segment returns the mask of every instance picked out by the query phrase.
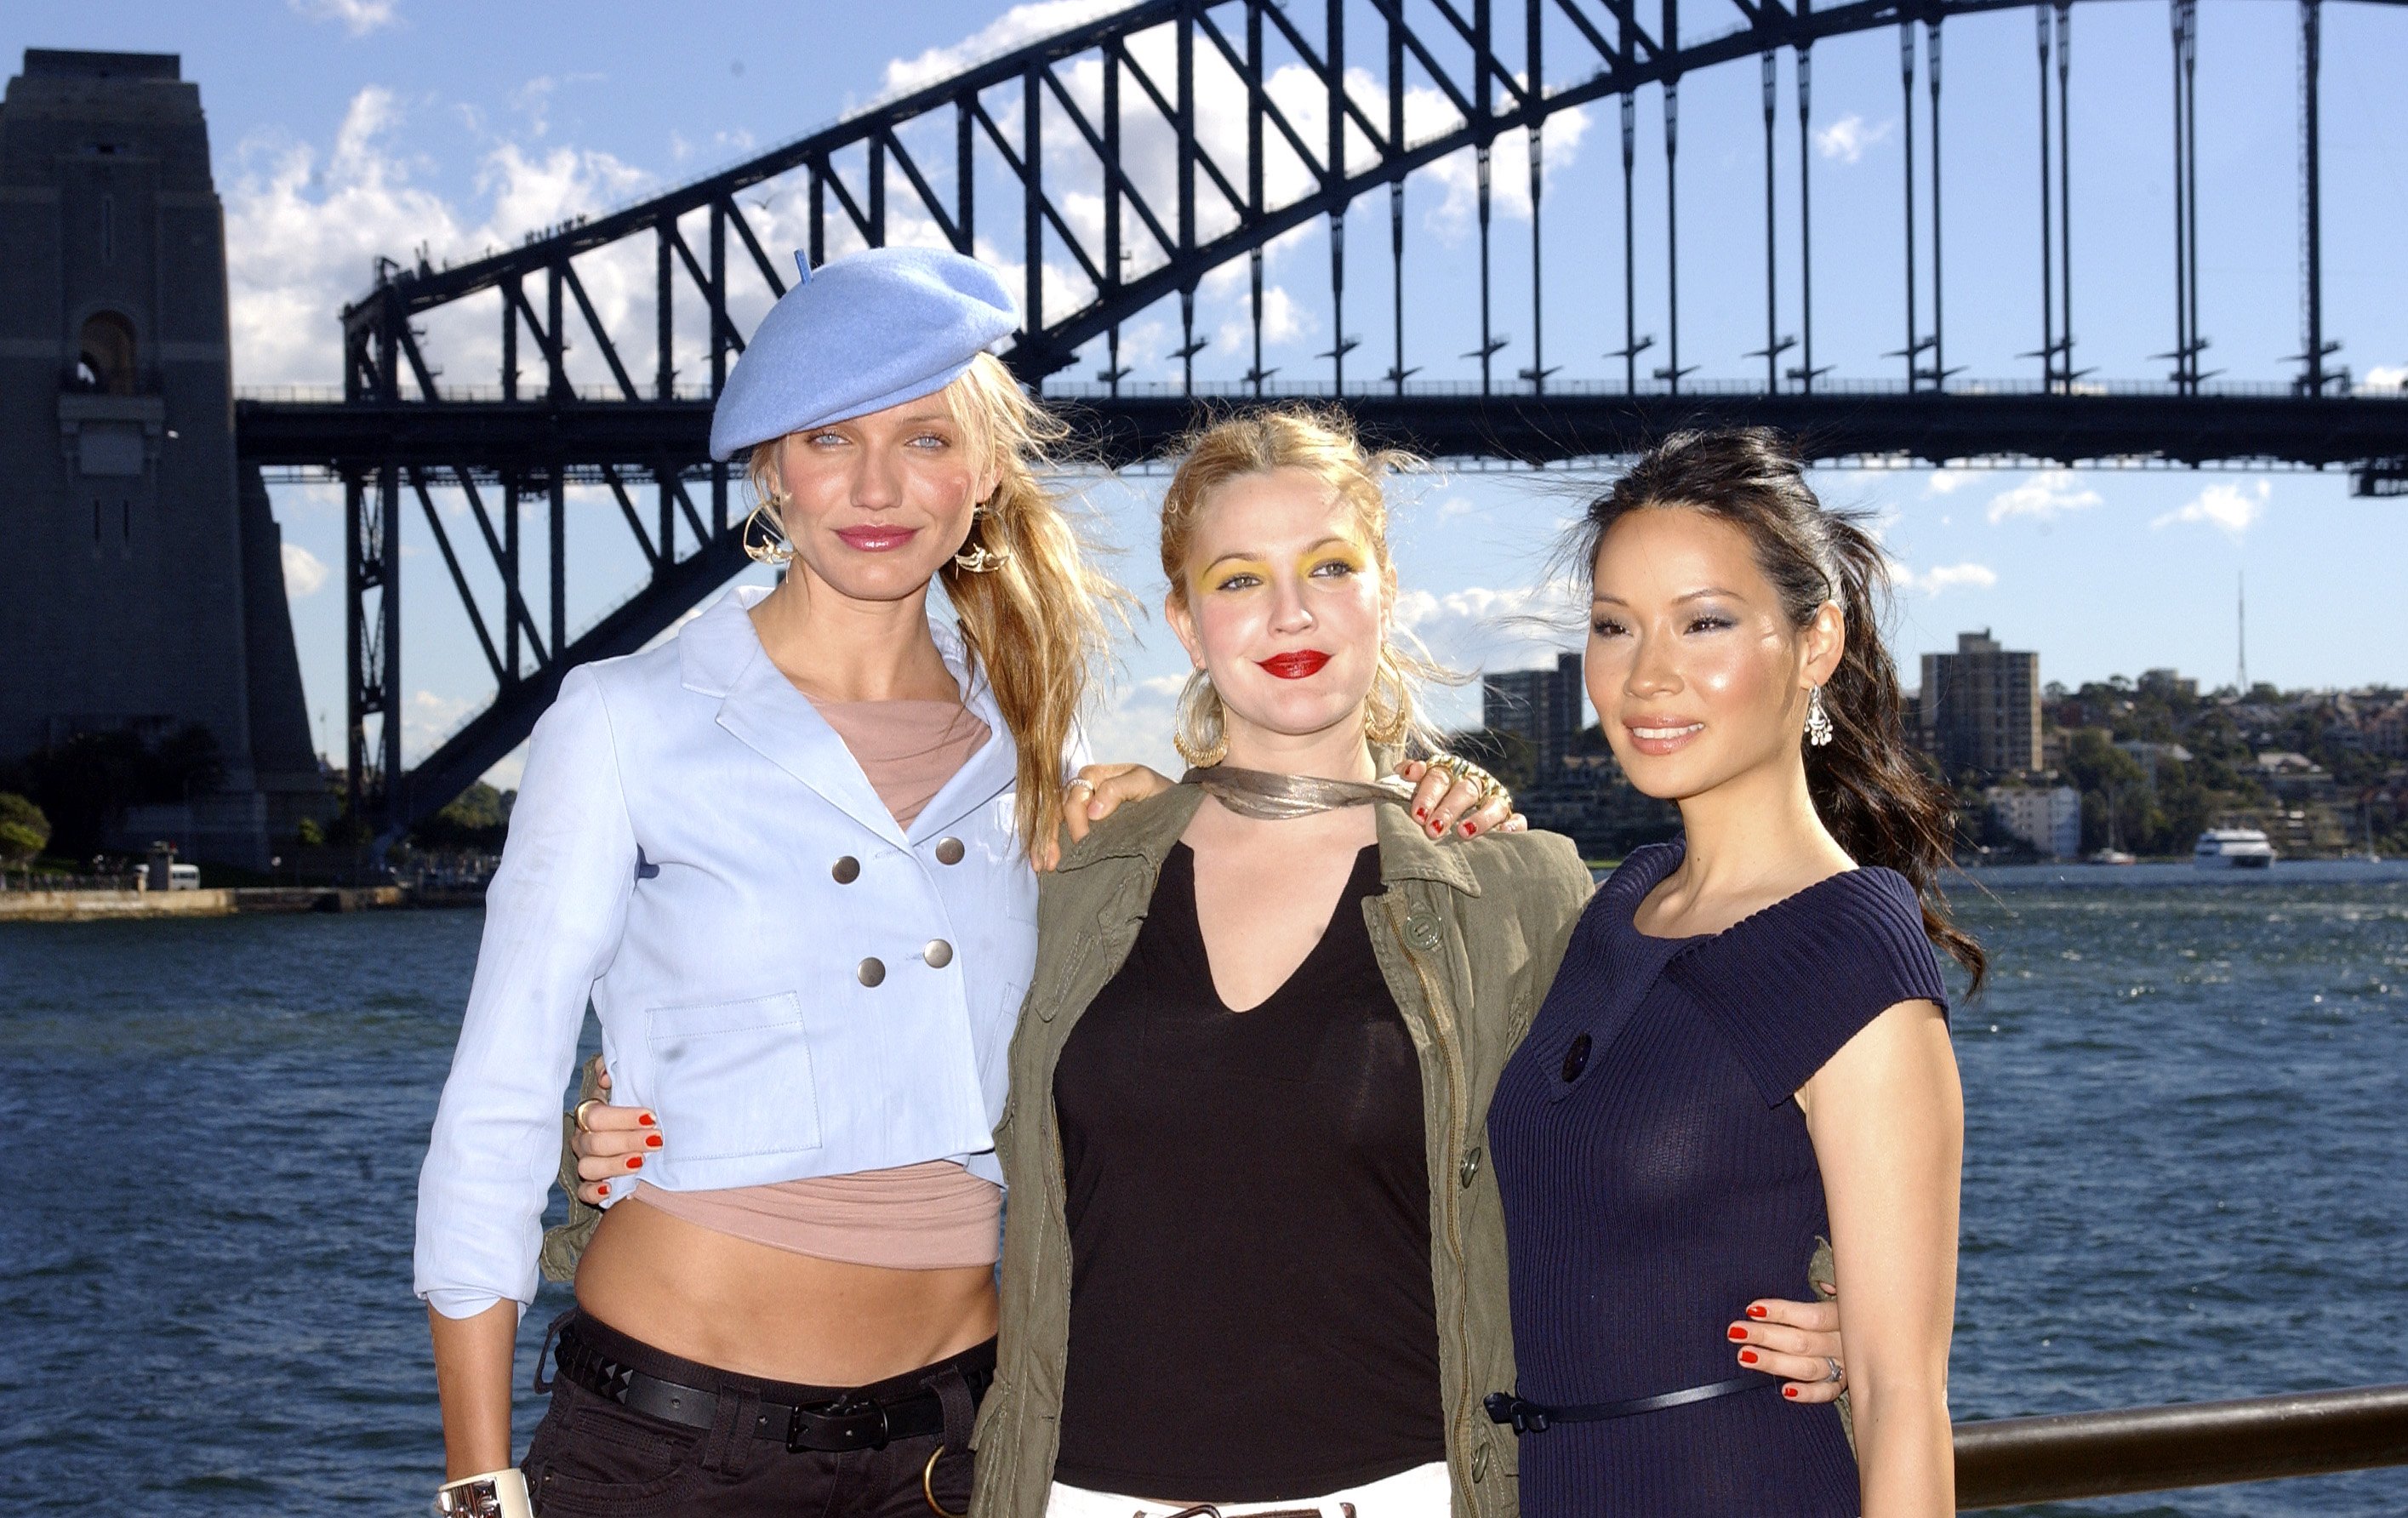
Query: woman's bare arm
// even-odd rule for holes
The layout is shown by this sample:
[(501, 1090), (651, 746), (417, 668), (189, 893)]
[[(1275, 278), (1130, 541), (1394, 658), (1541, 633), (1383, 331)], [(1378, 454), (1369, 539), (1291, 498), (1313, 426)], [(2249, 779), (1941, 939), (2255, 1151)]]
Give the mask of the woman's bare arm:
[(447, 1482), (494, 1471), (511, 1465), (510, 1388), (519, 1305), (508, 1298), (469, 1317), (452, 1320), (431, 1307), (428, 1310), (445, 1441)]
[(1946, 1394), (1949, 1346), (1954, 1316), (1963, 1118), (1961, 1091), (1944, 1019), (1934, 1003), (1916, 999), (1890, 1007), (1849, 1041), (1799, 1093), (1822, 1172), (1833, 1235), (1866, 1518), (1935, 1518), (1955, 1512), (1952, 1441)]

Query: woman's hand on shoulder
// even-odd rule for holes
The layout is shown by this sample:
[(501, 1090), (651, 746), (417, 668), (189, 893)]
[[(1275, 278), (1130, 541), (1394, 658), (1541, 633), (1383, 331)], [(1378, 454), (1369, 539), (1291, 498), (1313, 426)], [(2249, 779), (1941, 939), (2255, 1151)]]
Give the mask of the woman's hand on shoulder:
[[(1146, 766), (1136, 764), (1096, 764), (1083, 766), (1066, 787), (1063, 801), (1064, 823), (1073, 845), (1083, 839), (1096, 824), (1126, 802), (1142, 800), (1171, 788), (1173, 781)], [(1050, 870), (1059, 862), (1059, 847), (1050, 845), (1036, 862), (1039, 870)]]
[(655, 1114), (646, 1108), (609, 1105), (609, 1077), (603, 1072), (597, 1083), (606, 1099), (580, 1104), (573, 1147), (578, 1158), (577, 1199), (597, 1207), (604, 1199), (606, 1182), (632, 1172), (640, 1172), (650, 1153), (664, 1147), (664, 1138)]
[(1493, 780), (1484, 770), (1467, 766), (1458, 769), (1420, 760), (1407, 760), (1397, 767), (1398, 777), (1416, 785), (1411, 805), (1414, 815), (1433, 840), (1457, 830), (1462, 838), (1527, 830), (1527, 819), (1513, 809), (1512, 794), (1499, 787), (1490, 795)]

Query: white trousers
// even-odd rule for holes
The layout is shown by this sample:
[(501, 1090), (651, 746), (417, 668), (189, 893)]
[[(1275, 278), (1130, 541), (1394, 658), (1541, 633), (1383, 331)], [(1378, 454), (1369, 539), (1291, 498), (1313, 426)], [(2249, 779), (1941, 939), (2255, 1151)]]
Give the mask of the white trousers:
[[(1348, 1518), (1344, 1506), (1351, 1505), (1354, 1518), (1449, 1518), (1452, 1487), (1445, 1463), (1434, 1462), (1366, 1484), (1312, 1497), (1265, 1502), (1211, 1504), (1226, 1518), (1274, 1511), (1310, 1511), (1327, 1518)], [(1165, 1518), (1196, 1504), (1141, 1498), (1097, 1492), (1054, 1482), (1051, 1489), (1046, 1518)]]

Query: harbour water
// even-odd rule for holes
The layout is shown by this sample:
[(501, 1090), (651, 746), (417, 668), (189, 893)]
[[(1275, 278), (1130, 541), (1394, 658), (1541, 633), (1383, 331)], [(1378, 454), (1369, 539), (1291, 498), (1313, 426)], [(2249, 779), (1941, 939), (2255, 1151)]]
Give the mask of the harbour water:
[[(0, 926), (0, 1100), (17, 1157), (0, 1218), (0, 1499), (11, 1512), (119, 1512), (160, 1518), (273, 1511), (422, 1512), (440, 1464), (423, 1315), (408, 1292), (415, 1174), (475, 954), (478, 912)], [(1956, 897), (1995, 956), (1994, 988), (1954, 1020), (1969, 1107), (1962, 1276), (1952, 1398), (1959, 1418), (2092, 1409), (2400, 1381), (2395, 1325), (2408, 1319), (2408, 1178), (2401, 1162), (2408, 1069), (2408, 866), (2281, 865), (2266, 874), (2204, 876), (2186, 866), (1985, 871)], [(2390, 1471), (2106, 1501), (2046, 1512), (2372, 1518), (2408, 1511), (2408, 1473)], [(566, 1299), (551, 1287), (523, 1325), (522, 1376), (543, 1324)], [(519, 1439), (532, 1430), (538, 1399), (522, 1395)]]

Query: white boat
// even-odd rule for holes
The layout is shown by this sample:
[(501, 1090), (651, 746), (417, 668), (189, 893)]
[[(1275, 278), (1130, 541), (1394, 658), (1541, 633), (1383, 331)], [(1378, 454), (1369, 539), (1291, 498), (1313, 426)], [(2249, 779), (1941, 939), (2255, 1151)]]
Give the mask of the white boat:
[(2129, 852), (2111, 847), (2094, 852), (2088, 858), (2089, 864), (2100, 866), (2129, 866), (2137, 864), (2137, 857)]
[(2204, 831), (2197, 840), (2194, 851), (2194, 865), (2202, 868), (2265, 868), (2274, 862), (2276, 855), (2265, 833), (2255, 828), (2219, 827)]

